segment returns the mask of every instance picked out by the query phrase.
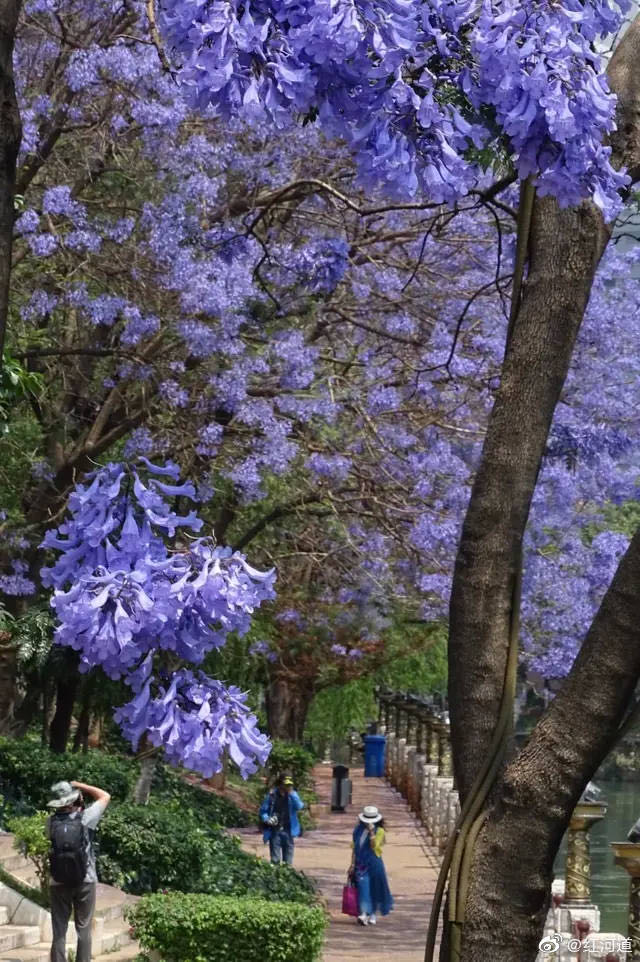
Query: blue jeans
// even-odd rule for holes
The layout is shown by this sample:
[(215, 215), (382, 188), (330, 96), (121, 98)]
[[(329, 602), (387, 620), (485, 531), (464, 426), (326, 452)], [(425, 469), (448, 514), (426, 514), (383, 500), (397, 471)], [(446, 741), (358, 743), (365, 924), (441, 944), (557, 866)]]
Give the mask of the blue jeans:
[(292, 836), (284, 830), (272, 831), (269, 841), (271, 863), (275, 865), (279, 864), (281, 860), (285, 863), (290, 865), (293, 863), (294, 847), (294, 842)]

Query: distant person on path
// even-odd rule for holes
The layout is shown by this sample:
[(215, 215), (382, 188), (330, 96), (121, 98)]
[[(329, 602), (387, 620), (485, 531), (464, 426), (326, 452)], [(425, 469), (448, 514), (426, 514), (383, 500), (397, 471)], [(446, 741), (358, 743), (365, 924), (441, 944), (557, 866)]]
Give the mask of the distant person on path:
[(384, 821), (376, 806), (365, 806), (359, 816), (359, 820), (353, 833), (353, 853), (349, 874), (355, 879), (358, 895), (359, 914), (356, 921), (361, 925), (376, 924), (376, 914), (386, 915), (393, 909), (393, 899), (390, 892), (382, 856), (382, 849), (385, 839)]
[(264, 800), (260, 809), (260, 820), (265, 827), (263, 837), (265, 843), (269, 842), (271, 863), (276, 866), (282, 861), (290, 866), (293, 862), (294, 850), (294, 839), (302, 834), (297, 813), (304, 808), (304, 804), (293, 787), (293, 779), (289, 776), (280, 775), (277, 780), (275, 786)]
[[(91, 962), (91, 927), (95, 908), (97, 880), (96, 863), (93, 842), (96, 828), (110, 801), (110, 794), (99, 788), (75, 781), (61, 781), (51, 787), (52, 800), (47, 804), (53, 813), (47, 822), (47, 832), (51, 842), (50, 863), (50, 896), (53, 939), (50, 958), (52, 962), (67, 962), (66, 937), (70, 917), (73, 910), (77, 939), (76, 962)], [(85, 808), (82, 796), (83, 791), (94, 800)]]

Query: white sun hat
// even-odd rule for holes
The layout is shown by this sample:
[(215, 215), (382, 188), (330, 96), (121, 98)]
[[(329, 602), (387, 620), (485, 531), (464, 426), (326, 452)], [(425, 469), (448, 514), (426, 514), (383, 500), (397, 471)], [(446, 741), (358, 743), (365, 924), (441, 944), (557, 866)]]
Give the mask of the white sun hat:
[(375, 824), (383, 819), (376, 806), (365, 806), (362, 812), (360, 813), (359, 818), (364, 824)]

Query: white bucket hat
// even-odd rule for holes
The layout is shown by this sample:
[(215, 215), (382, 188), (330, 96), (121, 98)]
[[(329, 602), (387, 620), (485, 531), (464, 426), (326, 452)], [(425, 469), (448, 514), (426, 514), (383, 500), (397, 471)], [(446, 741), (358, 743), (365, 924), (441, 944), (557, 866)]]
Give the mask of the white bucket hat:
[(375, 824), (383, 819), (376, 806), (365, 806), (363, 810), (359, 815), (359, 820), (365, 824)]
[(48, 808), (55, 809), (69, 806), (80, 797), (80, 791), (72, 788), (71, 784), (65, 781), (61, 781), (53, 785), (50, 792), (54, 796), (48, 804)]

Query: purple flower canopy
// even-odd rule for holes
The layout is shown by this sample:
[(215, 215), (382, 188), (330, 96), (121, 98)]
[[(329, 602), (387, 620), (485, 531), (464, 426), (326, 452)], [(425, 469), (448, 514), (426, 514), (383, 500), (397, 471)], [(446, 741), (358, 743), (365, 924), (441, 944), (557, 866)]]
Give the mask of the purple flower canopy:
[[(420, 192), (433, 202), (455, 202), (485, 178), (478, 150), (496, 147), (496, 131), (521, 180), (534, 174), (540, 194), (552, 194), (565, 206), (589, 196), (612, 218), (620, 207), (619, 189), (628, 179), (612, 167), (602, 138), (614, 128), (615, 99), (608, 89), (602, 58), (596, 53), (594, 40), (616, 32), (631, 0), (564, 0), (563, 4), (539, 0), (431, 0), (427, 5), (417, 0), (392, 0), (376, 5), (367, 0), (303, 0), (295, 4), (274, 0), (160, 0), (161, 24), (169, 53), (174, 57), (183, 94), (190, 105), (205, 109), (211, 104), (225, 117), (242, 115), (283, 128), (301, 119), (317, 122), (330, 137), (341, 137), (353, 150), (364, 182), (408, 197)], [(331, 256), (315, 282), (320, 286), (332, 282)]]
[(231, 632), (247, 634), (254, 609), (274, 597), (275, 571), (263, 573), (253, 569), (242, 555), (216, 545), (208, 538), (176, 540), (176, 531), (198, 532), (203, 524), (193, 510), (181, 517), (168, 506), (167, 497), (195, 500), (195, 488), (189, 483), (179, 484), (176, 464), (154, 465), (142, 456), (135, 468), (120, 463), (107, 465), (89, 476), (89, 484), (77, 486), (69, 501), (70, 519), (46, 534), (42, 545), (59, 553), (55, 564), (41, 571), (43, 583), (55, 589), (51, 603), (57, 614), (56, 642), (79, 651), (81, 672), (100, 667), (112, 679), (124, 679), (138, 694), (114, 716), (135, 748), (145, 732), (153, 744), (162, 745), (168, 760), (208, 775), (220, 771), (226, 750), (245, 777), (266, 760), (271, 744), (256, 728), (256, 720), (240, 691), (182, 667), (166, 676), (167, 661), (199, 665), (208, 653), (222, 646)]

